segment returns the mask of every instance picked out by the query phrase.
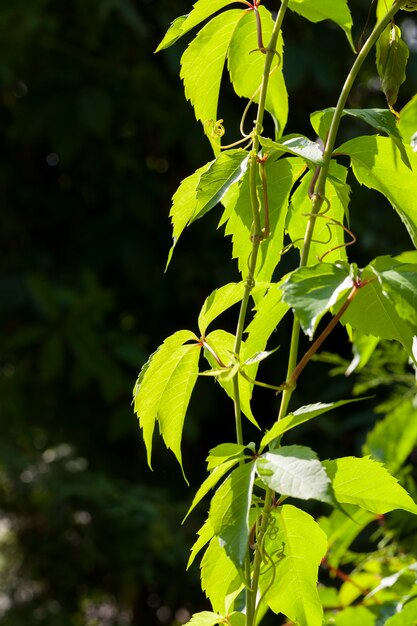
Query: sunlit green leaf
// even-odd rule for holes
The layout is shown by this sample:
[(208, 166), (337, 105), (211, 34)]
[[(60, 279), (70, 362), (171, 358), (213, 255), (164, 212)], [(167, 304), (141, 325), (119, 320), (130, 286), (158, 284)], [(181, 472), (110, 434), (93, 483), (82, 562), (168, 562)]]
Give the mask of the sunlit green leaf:
[(276, 613), (282, 613), (298, 626), (322, 626), (323, 612), (317, 589), (318, 568), (327, 548), (326, 536), (312, 517), (305, 512), (291, 505), (285, 505), (272, 511), (270, 527), (274, 529), (274, 533), (267, 533), (265, 541), (265, 548), (273, 561), (272, 567), (269, 560), (265, 563), (261, 571), (260, 582), (261, 593), (267, 592), (266, 600), (271, 609)]
[(328, 474), (332, 480), (333, 489), (337, 500), (342, 503), (355, 504), (373, 513), (382, 514), (395, 509), (402, 509), (417, 514), (417, 506), (408, 494), (382, 464), (369, 458), (345, 457), (334, 460), (324, 462)]
[(408, 599), (401, 605), (401, 610), (391, 617), (386, 621), (384, 626), (414, 626), (417, 621), (417, 598), (413, 598), (409, 600)]
[(246, 449), (246, 445), (235, 443), (223, 443), (210, 450), (209, 454), (207, 458), (207, 467), (208, 471), (212, 471), (215, 468), (231, 458), (238, 457), (242, 456), (243, 451)]
[(403, 139), (406, 145), (410, 145), (414, 152), (417, 152), (417, 93), (403, 108), (400, 112), (399, 129)]
[(356, 51), (351, 37), (352, 19), (347, 0), (289, 0), (289, 8), (298, 13), (307, 19), (313, 22), (319, 22), (326, 19), (331, 19), (341, 27), (345, 32), (352, 49)]
[[(399, 215), (406, 227), (415, 246), (417, 246), (417, 175), (408, 168), (401, 159), (401, 155), (393, 142), (388, 138), (376, 136), (362, 136), (349, 141), (341, 146), (338, 150), (350, 155), (353, 171), (359, 183), (376, 190), (385, 195)], [(370, 206), (370, 210), (377, 211), (377, 202)], [(415, 169), (415, 164), (412, 160), (413, 169)]]
[(210, 518), (215, 534), (220, 540), (226, 552), (237, 568), (242, 569), (247, 550), (249, 535), (249, 512), (251, 504), (252, 491), (255, 473), (255, 463), (247, 463), (234, 470), (226, 479), (216, 492), (212, 500), (210, 510)]
[(262, 449), (279, 437), (285, 433), (299, 425), (348, 403), (360, 401), (362, 399), (351, 399), (328, 403), (317, 403), (301, 407), (298, 409), (290, 413), (285, 417), (277, 421), (270, 430), (268, 430), (262, 439), (260, 446)]
[(199, 329), (203, 337), (204, 336), (207, 328), (212, 321), (229, 308), (242, 300), (245, 288), (245, 284), (244, 281), (239, 283), (230, 283), (212, 292), (206, 299), (199, 315), (198, 322)]
[(173, 21), (163, 39), (157, 48), (156, 52), (167, 48), (176, 42), (181, 37), (193, 28), (222, 8), (233, 3), (233, 0), (197, 0), (189, 14), (180, 16)]
[(371, 265), (377, 275), (383, 291), (390, 299), (400, 317), (408, 322), (413, 328), (414, 333), (417, 335), (417, 264), (403, 264), (385, 255), (374, 260)]
[(198, 532), (198, 537), (192, 547), (190, 556), (187, 565), (187, 570), (189, 569), (197, 555), (206, 544), (213, 538), (214, 534), (213, 528), (211, 522), (208, 517)]
[(348, 549), (352, 543), (367, 525), (375, 520), (375, 515), (365, 510), (353, 505), (348, 505), (344, 504), (343, 510), (335, 508), (329, 516), (320, 518), (318, 521), (321, 528), (326, 534), (328, 538), (328, 552), (326, 557), (329, 565), (336, 568), (343, 564)]
[(379, 342), (379, 338), (377, 337), (365, 335), (356, 330), (353, 330), (352, 341), (353, 358), (345, 373), (347, 377), (355, 371), (359, 371), (365, 367), (375, 350)]
[(243, 586), (241, 575), (231, 559), (227, 555), (225, 549), (220, 544), (218, 537), (216, 535), (211, 541), (201, 561), (201, 587), (210, 601), (214, 610), (224, 614), (228, 613), (232, 602), (239, 593)]
[(204, 612), (195, 613), (191, 618), (184, 626), (213, 626), (224, 623), (224, 617), (221, 615), (213, 612), (207, 611), (202, 611)]
[(294, 271), (282, 285), (283, 300), (293, 308), (306, 334), (311, 338), (322, 316), (328, 311), (352, 288), (353, 282), (349, 270), (349, 266), (345, 263), (330, 264), (325, 262), (312, 267), (304, 267)]
[(302, 158), (311, 166), (313, 165), (317, 166), (323, 163), (323, 158), (322, 148), (318, 143), (314, 142), (303, 136), (293, 135), (282, 137), (280, 141), (273, 141), (268, 138), (259, 138), (263, 149), (263, 154), (268, 155), (268, 158), (286, 153), (289, 153)]
[(199, 33), (191, 42), (181, 58), (181, 77), (184, 83), (186, 98), (191, 101), (194, 108), (196, 119), (201, 121), (215, 153), (219, 154), (219, 137), (212, 136), (213, 125), (217, 120), (217, 111), (219, 92), (227, 51), (235, 28), (244, 11), (240, 10), (228, 10), (213, 18)]
[(184, 344), (188, 341), (198, 341), (195, 335), (190, 331), (185, 330), (177, 332), (166, 340), (150, 358), (143, 368), (144, 374), (140, 375), (134, 391), (134, 409), (139, 419), (147, 452), (148, 463), (150, 464), (152, 445), (152, 437), (156, 421), (159, 421), (160, 431), (167, 447), (171, 449), (182, 467), (180, 446), (185, 415), (192, 391), (198, 375), (198, 361), (200, 349), (198, 344)]
[(330, 480), (316, 454), (312, 449), (303, 446), (293, 445), (281, 447), (274, 451), (265, 453), (258, 457), (256, 461), (257, 472), (262, 481), (272, 490), (284, 496), (289, 496), (305, 500), (312, 499), (330, 503), (334, 502), (330, 488)]
[[(237, 95), (258, 102), (264, 72), (265, 56), (258, 48), (258, 42), (256, 21), (254, 11), (249, 11), (242, 18), (237, 25), (232, 38), (228, 54), (228, 67), (232, 84)], [(288, 113), (288, 97), (282, 71), (283, 43), (281, 33), (277, 45), (277, 53), (272, 62), (265, 105), (266, 109), (273, 117), (275, 124), (277, 136), (281, 135), (286, 124)], [(258, 11), (262, 26), (263, 42), (264, 46), (268, 45), (274, 25), (274, 21), (270, 12), (264, 6), (259, 6)]]
[(337, 613), (333, 621), (335, 626), (352, 626), (353, 623), (361, 626), (376, 626), (377, 620), (377, 616), (375, 612), (363, 606), (357, 606), (353, 607), (349, 607)]
[(376, 62), (377, 68), (381, 81), (381, 88), (385, 95), (389, 106), (391, 109), (397, 100), (400, 85), (405, 81), (406, 77), (405, 71), (409, 55), (409, 50), (407, 44), (402, 40), (400, 28), (395, 23), (391, 22), (382, 33), (376, 45)]

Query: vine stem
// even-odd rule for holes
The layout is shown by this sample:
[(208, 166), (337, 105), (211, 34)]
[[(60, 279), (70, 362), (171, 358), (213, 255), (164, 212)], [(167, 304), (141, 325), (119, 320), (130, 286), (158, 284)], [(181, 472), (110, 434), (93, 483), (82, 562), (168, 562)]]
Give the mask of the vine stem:
[[(406, 0), (397, 0), (376, 25), (358, 54), (342, 88), (332, 119), (325, 145), (323, 155), (323, 161), (319, 171), (316, 184), (311, 197), (312, 201), (312, 210), (307, 225), (300, 260), (299, 267), (307, 266), (310, 248), (317, 216), (323, 204), (325, 196), (325, 188), (336, 139), (345, 105), (361, 67), (375, 44), (386, 27), (396, 14), (406, 2)], [(294, 317), (288, 362), (287, 375), (288, 388), (283, 391), (278, 418), (283, 418), (287, 413), (288, 406), (295, 387), (291, 385), (291, 379), (296, 368), (300, 333), (300, 322)]]

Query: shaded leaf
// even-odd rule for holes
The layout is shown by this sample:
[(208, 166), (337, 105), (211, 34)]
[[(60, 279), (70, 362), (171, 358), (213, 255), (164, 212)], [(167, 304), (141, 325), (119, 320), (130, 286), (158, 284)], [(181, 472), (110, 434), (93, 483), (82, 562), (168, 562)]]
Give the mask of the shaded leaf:
[(397, 99), (400, 85), (405, 81), (406, 77), (405, 71), (409, 55), (409, 50), (407, 44), (402, 40), (400, 27), (391, 22), (382, 33), (376, 45), (376, 62), (377, 70), (381, 80), (381, 88), (385, 95), (391, 110)]
[(234, 470), (226, 479), (216, 492), (212, 500), (210, 508), (210, 519), (215, 533), (230, 558), (238, 569), (242, 569), (246, 554), (249, 536), (249, 514), (252, 496), (252, 491), (255, 473), (255, 463), (247, 463)]
[(352, 335), (352, 341), (353, 359), (346, 370), (345, 375), (348, 376), (355, 371), (359, 371), (365, 367), (375, 350), (380, 340), (378, 337), (364, 335), (355, 329)]
[(289, 496), (305, 500), (314, 499), (324, 502), (333, 503), (330, 487), (330, 480), (316, 454), (312, 449), (303, 446), (294, 445), (281, 447), (275, 451), (264, 453), (256, 459), (256, 467), (259, 477), (269, 488), (283, 496)]
[(417, 264), (407, 264), (401, 263), (388, 256), (379, 257), (372, 262), (371, 266), (377, 275), (384, 294), (387, 294), (401, 318), (407, 321), (413, 328), (414, 333), (417, 334)]
[(399, 126), (399, 130), (406, 145), (410, 145), (414, 152), (417, 152), (417, 93), (403, 108), (400, 112)]
[(314, 142), (303, 136), (295, 135), (291, 135), (284, 137), (282, 137), (280, 141), (272, 141), (271, 139), (261, 137), (260, 140), (263, 150), (263, 154), (268, 155), (269, 158), (273, 156), (289, 153), (300, 157), (307, 162), (308, 166), (317, 166), (323, 164), (323, 153), (322, 148), (318, 143)]
[(413, 598), (408, 601), (404, 602), (401, 607), (401, 610), (386, 621), (384, 626), (415, 626), (417, 619), (417, 599)]
[(366, 526), (375, 520), (375, 515), (365, 510), (353, 505), (344, 505), (342, 510), (334, 509), (329, 516), (320, 518), (318, 521), (319, 525), (326, 534), (328, 538), (328, 552), (326, 558), (330, 566), (337, 568), (342, 564), (347, 557), (349, 547)]
[(323, 462), (328, 474), (332, 480), (333, 489), (337, 500), (342, 503), (358, 505), (368, 511), (378, 514), (382, 514), (395, 509), (402, 509), (417, 514), (417, 506), (408, 494), (382, 464), (367, 457), (363, 458), (351, 457), (345, 457), (330, 461)]

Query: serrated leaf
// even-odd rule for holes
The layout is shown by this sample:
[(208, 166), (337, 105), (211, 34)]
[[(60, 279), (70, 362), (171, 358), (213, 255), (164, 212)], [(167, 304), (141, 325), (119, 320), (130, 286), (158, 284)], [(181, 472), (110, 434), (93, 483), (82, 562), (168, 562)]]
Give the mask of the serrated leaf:
[(299, 425), (346, 404), (359, 401), (364, 399), (360, 398), (339, 401), (330, 403), (317, 403), (304, 406), (290, 413), (286, 416), (275, 423), (270, 430), (267, 431), (261, 441), (260, 446), (261, 450), (285, 433)]
[(241, 457), (246, 447), (245, 445), (236, 443), (223, 443), (210, 450), (209, 454), (207, 458), (207, 467), (208, 471), (212, 471), (215, 468), (231, 458), (237, 457)]
[[(232, 357), (235, 339), (234, 335), (225, 331), (219, 329), (213, 331), (206, 336), (206, 341), (214, 350), (224, 364), (228, 365)], [(238, 385), (239, 383), (241, 409), (244, 414), (253, 424), (259, 428), (259, 426), (252, 412), (250, 404), (253, 385), (242, 377), (239, 377)], [(218, 381), (232, 400), (234, 399), (233, 381), (229, 379), (218, 378)], [(211, 366), (215, 369), (219, 366), (210, 352), (205, 349), (204, 354)], [(242, 347), (242, 355), (244, 358), (245, 352), (245, 345), (243, 342)]]
[(400, 342), (405, 348), (412, 358), (413, 333), (410, 326), (399, 316), (394, 306), (384, 292), (378, 280), (371, 280), (376, 276), (369, 268), (365, 268), (362, 273), (362, 281), (368, 280), (372, 281), (357, 291), (356, 295), (341, 319), (341, 324), (350, 324), (350, 326), (365, 335), (372, 335), (384, 339), (393, 339)]
[(330, 488), (330, 479), (314, 451), (304, 446), (293, 445), (281, 447), (275, 451), (264, 453), (256, 459), (256, 470), (261, 479), (269, 488), (283, 496), (289, 496), (305, 500), (312, 499), (330, 503), (334, 502)]
[(417, 93), (403, 108), (400, 112), (399, 126), (399, 130), (406, 145), (410, 145), (414, 152), (417, 152)]
[(214, 488), (221, 478), (235, 465), (240, 461), (238, 457), (226, 461), (220, 465), (217, 466), (202, 483), (194, 497), (192, 502), (183, 521), (185, 521), (191, 512), (209, 491)]
[(280, 141), (274, 141), (268, 138), (259, 138), (263, 149), (263, 153), (269, 157), (280, 155), (285, 153), (289, 153), (300, 157), (306, 161), (309, 166), (315, 166), (322, 165), (323, 161), (323, 154), (322, 147), (317, 143), (301, 135), (288, 135), (290, 136), (282, 137)]
[(235, 304), (242, 300), (245, 288), (245, 282), (241, 282), (239, 283), (230, 283), (214, 291), (206, 298), (198, 318), (198, 326), (202, 336), (204, 336), (207, 328), (213, 320), (217, 318), (222, 313)]
[(312, 267), (304, 267), (294, 271), (282, 285), (283, 301), (293, 308), (306, 334), (311, 338), (322, 316), (334, 306), (353, 286), (348, 264), (339, 262), (335, 264), (322, 263)]
[(384, 464), (391, 472), (395, 474), (406, 460), (414, 448), (417, 442), (417, 421), (416, 417), (417, 409), (412, 400), (409, 399), (402, 402), (395, 408), (387, 413), (385, 417), (379, 421), (368, 435), (362, 451), (365, 455), (369, 454), (376, 460)]
[(246, 170), (248, 154), (245, 150), (239, 149), (237, 150), (229, 150), (221, 154), (212, 162), (207, 170), (201, 176), (197, 188), (197, 201), (194, 213), (190, 221), (192, 222), (204, 215), (221, 201), (228, 190), (231, 186), (242, 178)]
[(290, 9), (298, 13), (307, 19), (315, 23), (326, 19), (330, 19), (336, 23), (343, 29), (354, 52), (356, 51), (352, 40), (351, 32), (352, 24), (352, 19), (347, 0), (290, 0), (288, 5)]
[[(415, 626), (417, 619), (417, 599), (413, 598), (403, 603), (399, 612), (392, 616), (386, 621), (384, 626)], [(417, 8), (413, 10), (417, 10)]]
[(209, 517), (215, 533), (230, 558), (238, 569), (242, 569), (247, 551), (249, 535), (249, 513), (251, 505), (252, 493), (255, 471), (255, 463), (248, 463), (235, 469), (226, 479), (216, 492), (211, 503)]
[(344, 505), (342, 510), (334, 509), (329, 516), (318, 519), (319, 525), (326, 534), (328, 538), (328, 547), (327, 560), (330, 566), (337, 568), (346, 561), (348, 548), (367, 525), (375, 520), (375, 515), (365, 510), (353, 505)]
[[(315, 224), (314, 235), (310, 247), (308, 261), (309, 265), (314, 264), (324, 256), (327, 262), (346, 261), (347, 257), (345, 243), (345, 239), (349, 239), (342, 226), (346, 214), (348, 218), (348, 207), (350, 196), (350, 187), (345, 183), (347, 171), (344, 167), (332, 162), (330, 169), (330, 175), (326, 184), (326, 197), (329, 203), (326, 211), (319, 214)], [(311, 211), (311, 201), (309, 195), (309, 187), (314, 173), (310, 171), (304, 177), (292, 196), (287, 222), (287, 230), (294, 246), (301, 250), (303, 246), (304, 236)]]
[(214, 534), (213, 528), (208, 517), (198, 532), (198, 537), (191, 549), (191, 553), (188, 561), (186, 569), (188, 570), (194, 561), (196, 556), (207, 543), (213, 538)]
[[(407, 167), (411, 168), (410, 163), (397, 122), (396, 116), (390, 110), (375, 108), (369, 109), (344, 109), (342, 116), (349, 116), (366, 123), (378, 131), (388, 135), (395, 143), (401, 154), (401, 158)], [(335, 109), (336, 108), (332, 107), (323, 110), (314, 112), (310, 116), (311, 123), (314, 129), (324, 141), (328, 132)]]
[(221, 615), (213, 612), (207, 611), (202, 611), (194, 614), (191, 618), (184, 626), (214, 626), (218, 624), (224, 624), (224, 617)]
[[(260, 89), (263, 79), (265, 56), (258, 48), (258, 37), (256, 21), (254, 11), (246, 12), (237, 25), (233, 35), (228, 53), (228, 67), (232, 84), (238, 96), (251, 99), (255, 102), (259, 102)], [(286, 124), (288, 113), (288, 97), (282, 70), (283, 44), (281, 32), (277, 44), (277, 53), (272, 62), (265, 104), (266, 109), (274, 119), (277, 137), (281, 135)], [(262, 26), (263, 42), (265, 46), (269, 43), (274, 25), (274, 21), (270, 12), (264, 6), (259, 6), (258, 11)]]
[(214, 537), (211, 541), (203, 557), (201, 564), (201, 586), (206, 595), (209, 599), (214, 610), (224, 614), (228, 613), (232, 603), (243, 587), (241, 575), (231, 559), (227, 555), (225, 549), (221, 546), (218, 538)]
[(261, 570), (260, 585), (261, 593), (266, 593), (266, 601), (274, 613), (282, 613), (290, 620), (300, 626), (322, 626), (323, 616), (323, 610), (317, 590), (318, 567), (326, 552), (327, 544), (326, 536), (312, 517), (305, 512), (291, 505), (285, 505), (272, 511), (270, 527), (279, 532), (266, 534), (265, 543), (266, 552), (273, 558), (273, 566), (267, 561)]
[(376, 62), (377, 70), (381, 80), (381, 88), (385, 95), (391, 110), (397, 99), (400, 86), (405, 80), (406, 76), (405, 72), (409, 54), (409, 50), (407, 45), (401, 37), (401, 29), (392, 21), (385, 29), (378, 40), (376, 47)]
[(172, 257), (173, 251), (177, 243), (180, 236), (187, 225), (189, 224), (197, 206), (197, 190), (201, 175), (215, 162), (213, 160), (195, 171), (194, 173), (183, 180), (172, 198), (172, 206), (170, 212), (170, 216), (173, 229), (173, 244), (168, 255), (167, 268)]
[(398, 482), (381, 463), (373, 460), (369, 457), (362, 458), (352, 457), (344, 457), (339, 459), (323, 462), (328, 474), (331, 479), (335, 496), (339, 502), (347, 504), (355, 504), (368, 511), (378, 514), (383, 514), (394, 509), (402, 509), (417, 515), (417, 506), (407, 492), (400, 486)]
[(222, 8), (233, 3), (233, 0), (198, 0), (194, 5), (190, 13), (179, 17), (173, 21), (164, 37), (155, 52), (158, 52), (169, 47), (173, 44), (181, 37), (193, 28)]
[(413, 333), (417, 336), (417, 264), (407, 264), (401, 263), (385, 255), (384, 257), (379, 257), (372, 262), (371, 266), (376, 273), (384, 293), (388, 296), (400, 317), (408, 322), (413, 328)]
[[(417, 247), (417, 178), (416, 173), (411, 171), (403, 162), (397, 148), (389, 138), (374, 136), (364, 136), (348, 141), (337, 150), (350, 155), (353, 172), (359, 183), (376, 190), (385, 195), (404, 223), (415, 246)], [(415, 166), (412, 160), (413, 170)]]
[(198, 370), (198, 361), (200, 349), (197, 343), (184, 345), (188, 341), (199, 341), (192, 331), (182, 330), (167, 338), (144, 366), (144, 374), (140, 375), (134, 391), (134, 409), (139, 419), (147, 452), (148, 463), (150, 466), (152, 446), (152, 437), (156, 421), (159, 421), (161, 433), (168, 448), (172, 449), (182, 468), (180, 445), (184, 418), (192, 390), (197, 378)]
[(213, 18), (208, 24), (204, 26), (195, 39), (191, 42), (181, 58), (181, 71), (180, 75), (184, 83), (186, 98), (190, 101), (194, 108), (196, 119), (202, 122), (205, 132), (209, 139), (215, 153), (219, 154), (219, 138), (211, 136), (213, 126), (209, 122), (215, 123), (217, 119), (217, 109), (220, 86), (227, 52), (235, 27), (245, 11), (232, 9), (228, 10)]

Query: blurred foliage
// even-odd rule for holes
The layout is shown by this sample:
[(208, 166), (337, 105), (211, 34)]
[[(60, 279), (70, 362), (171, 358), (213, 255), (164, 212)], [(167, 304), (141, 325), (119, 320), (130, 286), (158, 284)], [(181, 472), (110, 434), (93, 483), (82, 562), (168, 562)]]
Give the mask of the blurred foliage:
[[(154, 475), (149, 471), (130, 403), (132, 386), (143, 362), (166, 335), (180, 328), (195, 328), (196, 315), (208, 291), (236, 277), (220, 232), (215, 231), (217, 215), (208, 216), (208, 224), (196, 223), (182, 241), (167, 274), (163, 272), (170, 243), (169, 209), (171, 196), (181, 179), (212, 156), (182, 92), (177, 69), (182, 46), (154, 57), (152, 53), (172, 18), (190, 10), (190, 0), (75, 0), (66, 4), (43, 0), (16, 0), (0, 4), (0, 152), (0, 234), (1, 258), (0, 291), (0, 544), (0, 613), (3, 626), (78, 626), (117, 626), (185, 622), (189, 613), (203, 608), (197, 576), (184, 571), (191, 539), (201, 520), (179, 526), (191, 497), (172, 458), (155, 446)], [(287, 21), (285, 70), (291, 95), (291, 115), (288, 130), (311, 134), (308, 117), (313, 110), (333, 105), (353, 53), (331, 24), (312, 25), (293, 15)], [(205, 456), (219, 422), (226, 431), (220, 393), (204, 380), (186, 423), (186, 472), (195, 485), (204, 471), (193, 460)], [(355, 252), (360, 260), (403, 245), (405, 230), (382, 205), (377, 211), (350, 208), (357, 230), (367, 230)], [(306, 432), (307, 437), (326, 438), (326, 449), (354, 450), (370, 421), (359, 411), (346, 422), (341, 442), (339, 428), (324, 420), (320, 431)], [(376, 69), (369, 64), (353, 94), (350, 106), (386, 106), (375, 84)], [(366, 21), (370, 2), (351, 0), (359, 38)], [(227, 98), (224, 117), (231, 129), (237, 124), (244, 103)], [(401, 93), (404, 104), (417, 87), (417, 70), (411, 59), (409, 85)], [(314, 399), (318, 365), (313, 365), (302, 392)], [(352, 384), (341, 377), (333, 383), (349, 391)], [(410, 37), (417, 39), (408, 15)], [(364, 208), (368, 206), (368, 192), (363, 191)], [(346, 137), (355, 126), (345, 125)]]

